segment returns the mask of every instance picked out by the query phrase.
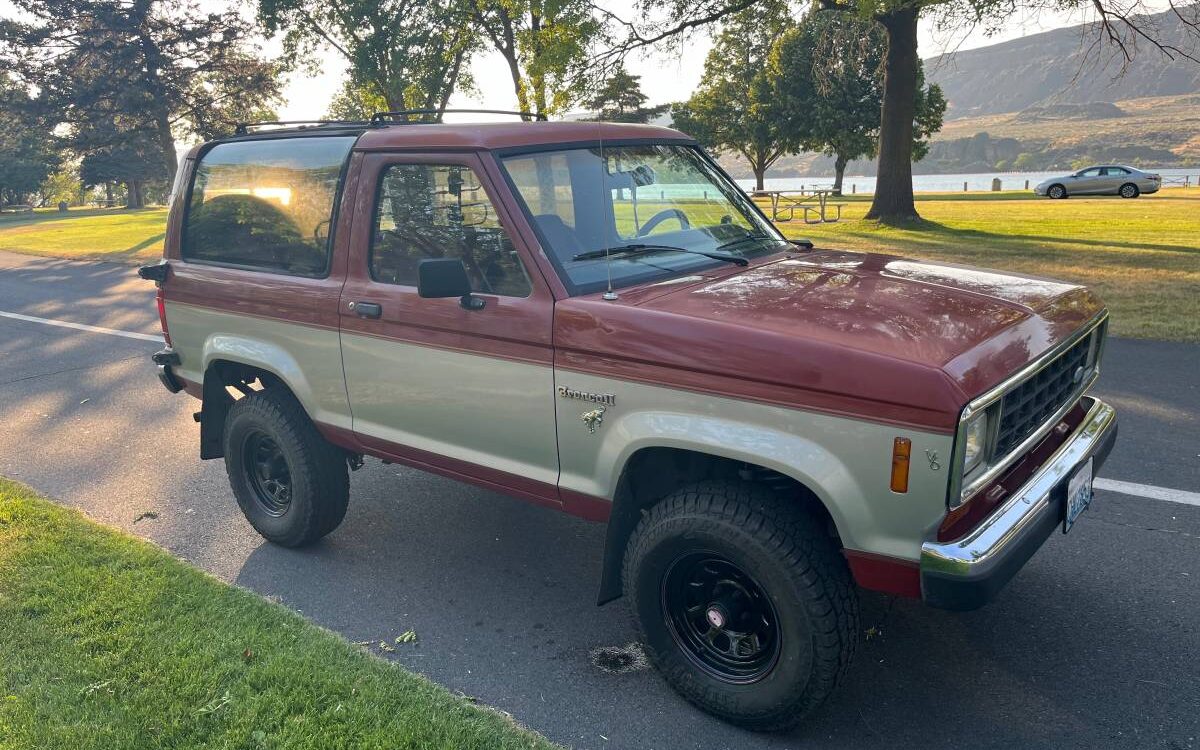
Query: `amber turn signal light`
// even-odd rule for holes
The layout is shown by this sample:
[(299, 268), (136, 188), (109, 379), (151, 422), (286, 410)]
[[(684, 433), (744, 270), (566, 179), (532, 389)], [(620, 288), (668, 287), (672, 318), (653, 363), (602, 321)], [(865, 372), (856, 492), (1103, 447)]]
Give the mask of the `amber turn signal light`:
[(894, 439), (892, 461), (890, 489), (895, 493), (906, 493), (908, 489), (911, 448), (911, 439), (898, 437)]

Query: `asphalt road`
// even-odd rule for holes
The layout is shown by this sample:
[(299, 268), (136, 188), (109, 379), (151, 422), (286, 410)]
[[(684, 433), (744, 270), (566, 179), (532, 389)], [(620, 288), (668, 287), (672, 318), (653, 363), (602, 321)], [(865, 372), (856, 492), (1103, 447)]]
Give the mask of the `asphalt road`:
[[(604, 528), (420, 472), (373, 461), (352, 476), (351, 508), (341, 528), (317, 546), (295, 552), (264, 543), (243, 520), (231, 496), (221, 462), (199, 462), (193, 399), (163, 390), (147, 359), (155, 343), (0, 318), (0, 474), (19, 479), (100, 521), (148, 538), (221, 578), (278, 600), (353, 641), (388, 639), (413, 628), (420, 640), (387, 657), (505, 712), (558, 742), (578, 748), (1069, 748), (1195, 748), (1200, 742), (1200, 507), (1103, 492), (1069, 536), (1054, 536), (991, 606), (960, 615), (864, 592), (862, 643), (845, 687), (803, 728), (789, 735), (761, 736), (732, 728), (691, 709), (646, 668), (614, 674), (594, 664), (593, 649), (625, 646), (634, 638), (622, 604), (593, 606)], [(1102, 477), (1190, 491), (1200, 490), (1200, 346), (1112, 339), (1098, 392), (1120, 408), (1121, 437)], [(128, 266), (33, 259), (0, 254), (0, 311), (153, 334), (157, 331), (152, 285), (136, 279)]]

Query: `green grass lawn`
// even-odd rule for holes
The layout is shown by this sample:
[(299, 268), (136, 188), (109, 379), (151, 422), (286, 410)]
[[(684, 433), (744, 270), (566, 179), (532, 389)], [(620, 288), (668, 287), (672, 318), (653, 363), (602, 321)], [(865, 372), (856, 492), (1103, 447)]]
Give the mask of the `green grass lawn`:
[(75, 259), (142, 260), (161, 257), (167, 211), (164, 207), (134, 210), (116, 209), (73, 209), (65, 214), (52, 209), (35, 211), (31, 214), (0, 214), (0, 250)]
[(1111, 309), (1113, 335), (1145, 338), (1200, 341), (1200, 189), (1170, 189), (1134, 200), (1104, 197), (1076, 197), (1063, 201), (1035, 199), (1025, 192), (918, 194), (917, 209), (928, 224), (911, 228), (890, 227), (862, 220), (869, 206), (869, 196), (846, 196), (842, 222), (807, 226), (799, 219), (779, 225), (788, 237), (810, 239), (819, 247), (859, 249), (1022, 272), (1086, 284), (1096, 290)]
[(420, 677), (367, 653), (283, 607), (217, 581), (144, 541), (95, 525), (76, 512), (59, 507), (17, 484), (0, 478), (0, 748), (55, 748), (111, 750), (150, 748), (448, 748), (552, 748), (547, 740)]

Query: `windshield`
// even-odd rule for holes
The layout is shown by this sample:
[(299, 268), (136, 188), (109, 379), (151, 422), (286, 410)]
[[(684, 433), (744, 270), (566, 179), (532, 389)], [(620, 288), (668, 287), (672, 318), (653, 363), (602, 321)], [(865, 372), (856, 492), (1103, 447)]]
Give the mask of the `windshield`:
[(787, 243), (769, 222), (755, 210), (746, 195), (693, 145), (659, 143), (642, 145), (601, 145), (514, 155), (502, 158), (502, 163), (540, 237), (544, 248), (573, 293), (587, 293), (607, 288), (610, 271), (613, 288), (686, 274), (724, 264), (718, 255), (749, 259), (787, 249)]

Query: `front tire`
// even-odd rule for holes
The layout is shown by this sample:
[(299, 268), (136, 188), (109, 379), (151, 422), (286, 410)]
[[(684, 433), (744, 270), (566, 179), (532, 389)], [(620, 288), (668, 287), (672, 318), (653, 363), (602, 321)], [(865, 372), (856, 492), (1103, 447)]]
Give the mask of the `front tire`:
[(708, 481), (676, 491), (654, 506), (639, 524), (629, 542), (623, 565), (624, 587), (646, 654), (673, 689), (698, 707), (725, 720), (753, 730), (776, 731), (796, 726), (831, 694), (850, 664), (858, 632), (858, 600), (846, 562), (822, 521), (763, 486), (738, 482)]
[(233, 492), (246, 518), (261, 536), (281, 546), (298, 547), (312, 543), (334, 530), (343, 519), (348, 505), (349, 485), (346, 458), (342, 451), (324, 440), (299, 403), (291, 394), (283, 390), (270, 389), (246, 395), (230, 406), (223, 435), (225, 463)]
[(1140, 190), (1136, 184), (1132, 183), (1126, 183), (1120, 187), (1119, 192), (1120, 197), (1128, 199), (1137, 198), (1140, 194)]
[(1062, 199), (1067, 197), (1067, 192), (1064, 186), (1059, 184), (1056, 184), (1049, 187), (1047, 191), (1047, 196), (1052, 199)]

